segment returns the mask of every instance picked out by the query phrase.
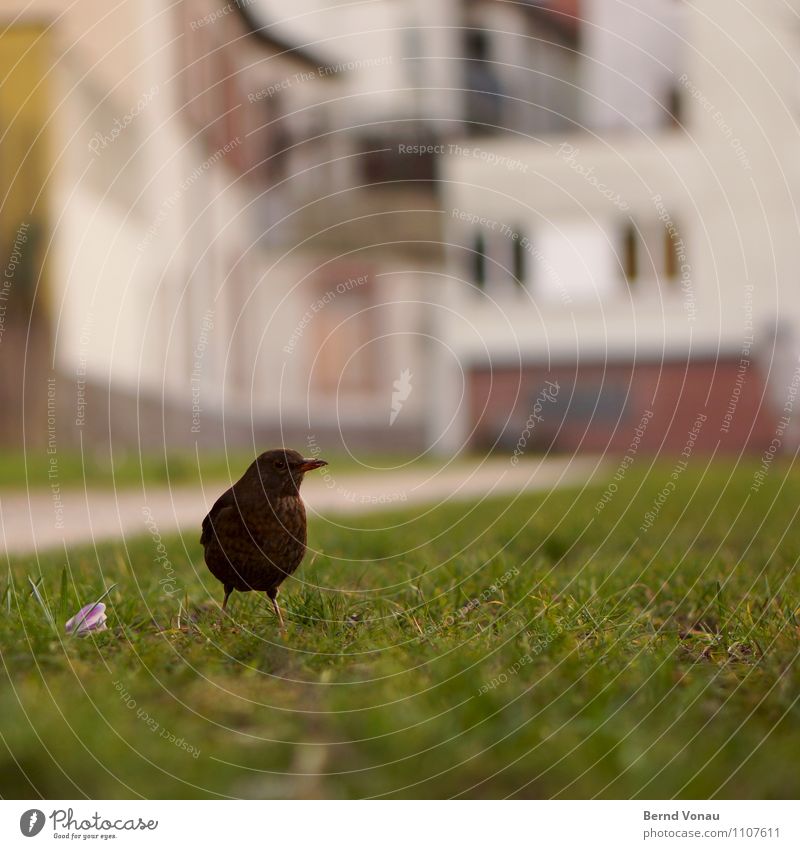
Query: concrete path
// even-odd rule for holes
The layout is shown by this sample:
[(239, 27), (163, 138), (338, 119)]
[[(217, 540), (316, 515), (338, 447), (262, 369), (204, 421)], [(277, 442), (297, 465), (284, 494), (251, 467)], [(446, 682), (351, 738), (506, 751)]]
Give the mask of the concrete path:
[[(202, 519), (225, 486), (211, 482), (203, 488), (173, 488), (125, 489), (110, 491), (73, 489), (30, 492), (8, 491), (0, 494), (0, 548), (15, 554), (156, 532), (163, 534), (182, 530), (199, 532)], [(581, 486), (593, 477), (603, 479), (607, 469), (597, 458), (580, 457), (527, 460), (514, 467), (507, 459), (494, 459), (473, 463), (458, 460), (439, 467), (412, 468), (390, 472), (349, 472), (338, 475), (332, 466), (307, 476), (302, 491), (310, 515), (348, 515), (427, 504), (461, 501), (569, 486)]]

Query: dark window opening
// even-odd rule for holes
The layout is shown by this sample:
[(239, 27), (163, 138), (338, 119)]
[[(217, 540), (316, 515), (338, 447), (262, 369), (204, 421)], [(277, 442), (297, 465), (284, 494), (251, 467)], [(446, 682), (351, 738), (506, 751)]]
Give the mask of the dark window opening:
[(684, 122), (684, 104), (683, 91), (676, 86), (672, 86), (668, 91), (667, 96), (666, 108), (669, 116), (669, 124), (673, 127), (677, 128), (682, 126)]
[(524, 239), (519, 232), (516, 232), (512, 244), (512, 273), (518, 285), (524, 288), (526, 281), (527, 266), (526, 259), (526, 253), (522, 243)]
[(623, 239), (623, 268), (626, 280), (629, 284), (633, 284), (637, 280), (639, 272), (639, 258), (638, 254), (639, 242), (639, 237), (635, 226), (632, 221), (625, 228)]
[(481, 233), (477, 233), (474, 239), (473, 246), (473, 275), (475, 285), (481, 290), (485, 288), (486, 282), (486, 247), (484, 235)]
[(287, 178), (289, 174), (289, 163), (292, 141), (285, 122), (285, 111), (282, 97), (276, 94), (267, 101), (263, 101), (263, 124), (258, 134), (263, 140), (263, 157), (261, 163), (261, 172), (268, 183), (276, 183)]
[[(388, 188), (394, 187), (402, 188), (405, 183), (420, 184), (427, 188), (434, 188), (438, 177), (437, 171), (441, 148), (434, 137), (422, 135), (414, 137), (395, 137), (390, 139), (378, 136), (369, 136), (360, 141), (360, 166), (364, 181), (371, 185), (386, 184)], [(421, 153), (412, 155), (403, 151), (413, 147)]]
[(503, 90), (491, 64), (489, 39), (486, 32), (479, 30), (469, 30), (465, 35), (464, 49), (465, 63), (464, 71), (465, 77), (465, 118), (470, 133), (477, 134), (497, 132), (502, 121), (503, 105)]
[(668, 279), (673, 280), (679, 275), (678, 261), (678, 251), (679, 243), (676, 229), (674, 225), (669, 224), (665, 227), (664, 234), (664, 269), (665, 275)]
[(485, 31), (478, 29), (466, 30), (464, 44), (465, 54), (466, 58), (482, 61), (488, 60), (490, 56), (488, 35)]

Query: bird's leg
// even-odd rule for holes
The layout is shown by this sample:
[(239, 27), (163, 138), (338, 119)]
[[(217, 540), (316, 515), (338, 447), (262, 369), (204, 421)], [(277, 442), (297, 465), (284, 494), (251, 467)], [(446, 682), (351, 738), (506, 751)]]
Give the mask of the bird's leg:
[(278, 617), (280, 625), (280, 630), (285, 630), (285, 624), (283, 619), (282, 614), (276, 600), (277, 592), (271, 592), (267, 591), (267, 595), (271, 602), (276, 615)]
[(224, 599), (221, 608), (220, 615), (217, 619), (216, 623), (212, 626), (215, 629), (221, 629), (227, 611), (226, 611), (228, 600), (233, 590), (233, 587), (229, 585), (224, 585)]
[(227, 607), (228, 600), (232, 592), (232, 587), (225, 585), (224, 590), (225, 594), (222, 606), (222, 612), (226, 611)]

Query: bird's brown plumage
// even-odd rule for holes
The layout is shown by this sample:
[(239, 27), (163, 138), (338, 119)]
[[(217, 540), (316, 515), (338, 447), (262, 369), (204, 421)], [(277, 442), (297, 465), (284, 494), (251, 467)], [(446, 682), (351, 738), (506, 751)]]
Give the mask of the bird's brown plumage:
[(263, 453), (254, 461), (239, 481), (219, 497), (203, 521), (201, 538), (207, 567), (225, 588), (224, 609), (231, 591), (264, 591), (271, 600), (279, 617), (280, 613), (275, 600), (279, 585), (299, 567), (306, 550), (306, 511), (298, 490), (305, 472), (325, 465), (325, 461), (304, 458), (297, 451), (278, 449)]

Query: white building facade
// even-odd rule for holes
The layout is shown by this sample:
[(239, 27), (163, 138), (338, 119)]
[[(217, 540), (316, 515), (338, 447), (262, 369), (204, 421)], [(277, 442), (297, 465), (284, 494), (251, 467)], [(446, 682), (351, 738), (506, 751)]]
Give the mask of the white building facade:
[(703, 2), (687, 5), (668, 2), (639, 4), (586, 3), (586, 131), (544, 138), (485, 142), (480, 156), (447, 156), (444, 167), (450, 238), (450, 278), (444, 287), (435, 333), (446, 350), (437, 373), (451, 393), (432, 393), (439, 411), (429, 436), (449, 453), (469, 445), (515, 447), (543, 387), (556, 380), (562, 389), (525, 437), (539, 449), (624, 449), (645, 416), (648, 450), (681, 450), (695, 423), (702, 424), (691, 443), (705, 451), (766, 449), (780, 429), (785, 448), (792, 442), (778, 424), (796, 376), (800, 300), (796, 292), (800, 246), (796, 202), (799, 187), (796, 160), (800, 41), (794, 12), (783, 4)]

